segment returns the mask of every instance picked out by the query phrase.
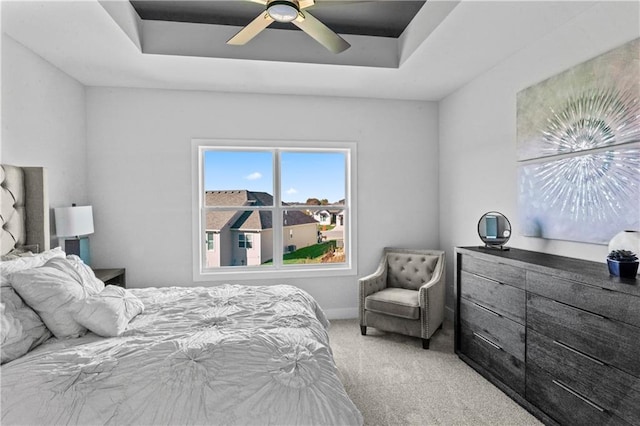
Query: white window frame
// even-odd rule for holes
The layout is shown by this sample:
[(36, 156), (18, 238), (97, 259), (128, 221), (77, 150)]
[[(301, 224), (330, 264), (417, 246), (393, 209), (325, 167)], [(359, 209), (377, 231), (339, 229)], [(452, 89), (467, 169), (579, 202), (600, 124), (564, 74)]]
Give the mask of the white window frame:
[[(355, 142), (316, 141), (233, 140), (227, 139), (192, 139), (192, 222), (193, 278), (195, 282), (239, 279), (290, 278), (335, 276), (357, 276), (357, 200), (356, 183), (357, 171), (357, 151)], [(347, 217), (344, 225), (346, 258), (344, 263), (335, 263), (295, 265), (282, 265), (282, 257), (284, 251), (283, 230), (281, 221), (274, 218), (274, 243), (273, 265), (249, 266), (238, 266), (205, 268), (206, 254), (202, 240), (205, 231), (203, 210), (204, 204), (204, 152), (210, 149), (236, 151), (269, 150), (273, 152), (287, 151), (300, 152), (330, 152), (343, 151), (345, 155), (345, 193)], [(281, 206), (280, 187), (280, 170), (279, 157), (274, 154), (273, 174), (274, 206), (269, 208), (277, 218), (282, 216), (282, 211), (288, 209)]]

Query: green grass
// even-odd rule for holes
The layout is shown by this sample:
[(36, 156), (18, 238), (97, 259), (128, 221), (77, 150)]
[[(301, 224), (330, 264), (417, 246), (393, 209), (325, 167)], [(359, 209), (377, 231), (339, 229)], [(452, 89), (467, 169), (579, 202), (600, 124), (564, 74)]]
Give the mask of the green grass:
[[(315, 263), (319, 263), (320, 259), (326, 252), (335, 248), (336, 244), (336, 240), (332, 240), (303, 248), (302, 248), (291, 253), (288, 253), (283, 256), (283, 264), (294, 264)], [(273, 263), (271, 259), (269, 261), (262, 263), (267, 265)]]

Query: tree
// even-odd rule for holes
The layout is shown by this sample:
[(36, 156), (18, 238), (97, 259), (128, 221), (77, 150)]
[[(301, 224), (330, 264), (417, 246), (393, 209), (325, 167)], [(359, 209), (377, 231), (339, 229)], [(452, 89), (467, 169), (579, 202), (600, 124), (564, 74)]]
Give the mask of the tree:
[(306, 202), (307, 205), (321, 205), (321, 201), (316, 198), (308, 198)]

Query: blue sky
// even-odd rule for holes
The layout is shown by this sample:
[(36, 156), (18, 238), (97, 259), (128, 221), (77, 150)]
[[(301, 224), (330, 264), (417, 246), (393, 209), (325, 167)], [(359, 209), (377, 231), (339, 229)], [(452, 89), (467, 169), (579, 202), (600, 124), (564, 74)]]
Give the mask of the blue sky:
[[(345, 168), (345, 154), (341, 153), (297, 152), (283, 152), (281, 159), (282, 174), (281, 176), (283, 200), (304, 202), (309, 198), (327, 199), (332, 203), (345, 198), (344, 184)], [(273, 195), (272, 152), (246, 151), (207, 151), (204, 155), (205, 162), (204, 167), (205, 190), (238, 190), (243, 189), (266, 192)]]

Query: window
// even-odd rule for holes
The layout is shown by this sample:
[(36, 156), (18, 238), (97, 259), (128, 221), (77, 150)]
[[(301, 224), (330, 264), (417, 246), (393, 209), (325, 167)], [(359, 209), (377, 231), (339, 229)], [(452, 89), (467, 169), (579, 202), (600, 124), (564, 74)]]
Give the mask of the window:
[(206, 240), (207, 250), (210, 251), (214, 250), (214, 232), (208, 231), (206, 233)]
[(250, 234), (239, 234), (238, 237), (239, 244), (238, 247), (248, 249), (252, 248), (252, 235)]
[(224, 141), (193, 140), (194, 173), (194, 245), (205, 236), (207, 250), (194, 250), (194, 280), (204, 280), (231, 274), (267, 273), (271, 276), (352, 275), (357, 273), (353, 261), (355, 257), (355, 224), (352, 219), (355, 213), (355, 143), (322, 143), (315, 147), (293, 143), (277, 147), (269, 146), (272, 142), (255, 141), (244, 145), (227, 146)]

